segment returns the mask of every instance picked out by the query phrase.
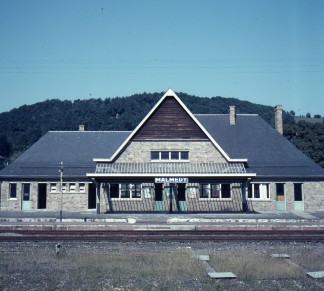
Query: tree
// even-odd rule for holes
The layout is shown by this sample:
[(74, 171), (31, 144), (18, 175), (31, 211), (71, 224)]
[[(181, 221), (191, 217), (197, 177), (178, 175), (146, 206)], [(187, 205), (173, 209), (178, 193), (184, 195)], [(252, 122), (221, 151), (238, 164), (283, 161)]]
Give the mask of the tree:
[(307, 113), (306, 116), (306, 118), (311, 118), (311, 114), (309, 113)]
[(295, 116), (295, 111), (291, 110), (290, 113), (292, 116)]
[(11, 145), (8, 141), (6, 137), (7, 136), (2, 135), (1, 137), (0, 135), (0, 155), (4, 157), (9, 157), (11, 153)]
[(316, 114), (315, 116), (314, 114), (314, 118), (321, 118), (321, 115), (320, 114)]

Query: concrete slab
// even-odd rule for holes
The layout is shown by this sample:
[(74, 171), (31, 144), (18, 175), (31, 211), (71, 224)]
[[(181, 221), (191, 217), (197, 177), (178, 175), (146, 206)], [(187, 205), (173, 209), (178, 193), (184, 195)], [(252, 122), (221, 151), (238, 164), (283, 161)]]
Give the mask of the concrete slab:
[(236, 275), (231, 272), (210, 272), (212, 273), (208, 273), (208, 276), (214, 279), (228, 279), (237, 278)]
[(289, 258), (291, 257), (287, 254), (272, 254), (272, 257), (279, 258)]
[[(239, 212), (221, 213), (150, 213), (105, 213), (97, 214), (96, 211), (90, 210), (89, 211), (73, 212), (63, 211), (63, 219), (62, 223), (82, 223), (86, 224), (91, 223), (122, 224), (145, 225), (165, 225), (165, 227), (172, 225), (187, 225), (206, 226), (207, 230), (209, 226), (214, 226), (219, 229), (228, 230), (237, 228), (237, 226), (244, 227), (248, 230), (265, 230), (267, 229), (272, 230), (275, 226), (284, 230), (289, 226), (294, 227), (298, 224), (298, 229), (305, 225), (305, 229), (310, 229), (310, 224), (314, 230), (319, 225), (324, 226), (324, 211), (320, 212), (267, 212), (259, 213), (255, 212), (243, 213)], [(58, 211), (49, 211), (44, 210), (40, 211), (0, 211), (0, 223), (60, 223)]]
[(316, 279), (323, 278), (324, 278), (324, 271), (319, 271), (315, 272), (308, 272), (307, 275), (311, 277)]
[(209, 261), (210, 260), (209, 255), (197, 255), (197, 258), (202, 261)]
[(310, 213), (302, 211), (294, 211), (296, 212), (291, 212), (295, 215), (304, 219), (311, 220), (317, 220), (318, 218), (317, 216), (313, 215)]

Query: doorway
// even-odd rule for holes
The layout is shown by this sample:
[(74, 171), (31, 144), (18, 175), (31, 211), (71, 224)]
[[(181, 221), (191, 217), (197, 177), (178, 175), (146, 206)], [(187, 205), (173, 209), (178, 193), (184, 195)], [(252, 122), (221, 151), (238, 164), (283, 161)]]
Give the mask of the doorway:
[(304, 203), (302, 187), (302, 183), (295, 183), (294, 186), (294, 210), (297, 211), (304, 211)]
[(283, 183), (277, 183), (276, 186), (276, 210), (279, 211), (285, 211), (286, 209), (285, 189), (285, 184)]
[(186, 194), (186, 184), (177, 184), (177, 196), (179, 205), (178, 206), (178, 210), (181, 211), (187, 211)]
[(154, 207), (154, 211), (164, 211), (163, 193), (163, 184), (158, 183), (160, 184), (155, 184), (155, 190)]
[(88, 186), (88, 209), (96, 209), (96, 187), (94, 183), (89, 183)]
[(22, 210), (30, 210), (31, 206), (30, 195), (30, 184), (24, 183), (22, 185), (22, 202), (21, 206)]
[(37, 208), (40, 209), (46, 209), (47, 190), (47, 184), (45, 183), (41, 183), (39, 184), (38, 185), (38, 201)]

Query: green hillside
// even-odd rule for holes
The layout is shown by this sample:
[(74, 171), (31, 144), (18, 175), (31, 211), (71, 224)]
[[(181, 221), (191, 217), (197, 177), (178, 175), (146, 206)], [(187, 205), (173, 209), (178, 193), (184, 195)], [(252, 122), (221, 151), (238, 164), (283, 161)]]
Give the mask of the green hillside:
[[(48, 100), (31, 105), (25, 105), (7, 112), (0, 113), (0, 156), (4, 157), (6, 161), (12, 161), (35, 142), (48, 131), (69, 130), (78, 130), (79, 124), (84, 124), (87, 130), (133, 130), (155, 104), (161, 97), (164, 93), (143, 93), (134, 95), (127, 97), (121, 97), (101, 99), (95, 99), (68, 101), (61, 101), (56, 99)], [(193, 113), (228, 113), (229, 106), (235, 105), (238, 113), (258, 114), (272, 126), (274, 123), (274, 107), (255, 104), (247, 101), (243, 101), (233, 98), (214, 97), (210, 98), (193, 96), (181, 92), (177, 94), (180, 98)], [(284, 111), (285, 135), (295, 144), (318, 163), (324, 166), (324, 157), (323, 142), (321, 147), (318, 143), (324, 138), (323, 127), (312, 127), (296, 124), (292, 116)], [(309, 143), (307, 132), (312, 131), (312, 137)], [(318, 136), (318, 141), (314, 138)]]
[(297, 124), (300, 121), (304, 121), (310, 123), (322, 123), (323, 125), (324, 121), (324, 118), (322, 117), (312, 117), (314, 118), (308, 117), (298, 116), (294, 116), (294, 119)]

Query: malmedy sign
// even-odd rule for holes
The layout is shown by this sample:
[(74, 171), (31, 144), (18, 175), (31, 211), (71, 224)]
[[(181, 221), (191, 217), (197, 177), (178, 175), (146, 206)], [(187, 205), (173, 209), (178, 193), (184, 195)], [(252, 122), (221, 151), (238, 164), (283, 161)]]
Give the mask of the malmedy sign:
[(155, 178), (155, 183), (189, 183), (188, 178), (180, 177), (163, 177), (159, 178)]

